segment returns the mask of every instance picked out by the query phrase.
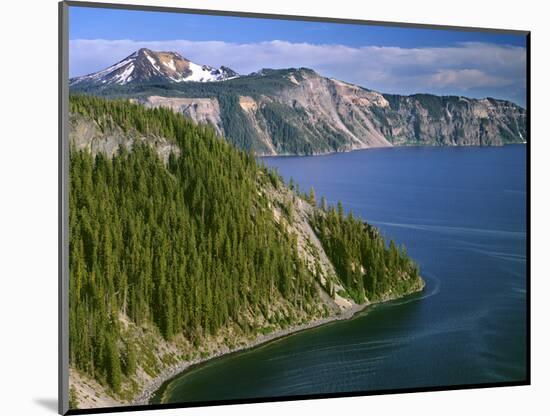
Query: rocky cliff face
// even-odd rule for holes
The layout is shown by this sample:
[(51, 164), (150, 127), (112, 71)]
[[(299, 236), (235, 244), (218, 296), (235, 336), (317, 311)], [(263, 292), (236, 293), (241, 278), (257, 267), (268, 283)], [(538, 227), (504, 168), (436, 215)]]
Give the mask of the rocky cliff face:
[(526, 124), (526, 113), (524, 109), (510, 102), (488, 98), (479, 100), (453, 96), (445, 97), (419, 94), (410, 96), (383, 95), (390, 103), (377, 118), (380, 131), (394, 144), (447, 145), (500, 145), (508, 143), (521, 143), (527, 141)]
[(140, 134), (137, 130), (133, 130), (126, 132), (119, 126), (113, 126), (108, 129), (101, 128), (95, 120), (78, 114), (69, 114), (69, 143), (77, 150), (85, 150), (94, 155), (101, 153), (110, 158), (123, 147), (126, 151), (131, 151), (134, 144), (139, 143), (147, 144), (153, 147), (166, 164), (171, 152), (179, 156), (180, 151), (179, 147), (172, 141), (165, 138), (151, 135), (147, 136)]
[(510, 143), (526, 143), (526, 110), (508, 101), (487, 98), (476, 99), (454, 96), (437, 96), (425, 94), (406, 96), (384, 94), (341, 81), (324, 77), (306, 68), (280, 70), (264, 69), (258, 72), (219, 82), (169, 82), (145, 83), (133, 82), (122, 85), (109, 84), (100, 88), (72, 85), (72, 90), (105, 96), (130, 97), (149, 107), (166, 106), (201, 123), (207, 123), (239, 148), (252, 149), (259, 155), (296, 154), (315, 154), (394, 145), (500, 145)]
[(182, 114), (192, 119), (198, 123), (206, 123), (213, 127), (219, 135), (224, 135), (224, 131), (221, 117), (219, 101), (215, 98), (189, 98), (173, 97), (149, 96), (144, 99), (137, 101), (149, 108), (163, 107), (172, 109), (174, 111)]
[(183, 103), (182, 98), (159, 98), (150, 96), (140, 99), (148, 106), (167, 106), (188, 116), (199, 122), (208, 122), (220, 133), (241, 147), (253, 147), (257, 153), (264, 155), (289, 154), (314, 154), (377, 147), (401, 145), (442, 145), (446, 146), (483, 145), (500, 145), (510, 143), (524, 143), (527, 139), (525, 110), (510, 102), (488, 98), (481, 100), (454, 96), (442, 97), (423, 94), (408, 96), (384, 94), (340, 81), (323, 77), (311, 70), (299, 69), (263, 73), (212, 86), (218, 96), (234, 95), (235, 99), (200, 98), (200, 94), (180, 88), (177, 93), (197, 96)]

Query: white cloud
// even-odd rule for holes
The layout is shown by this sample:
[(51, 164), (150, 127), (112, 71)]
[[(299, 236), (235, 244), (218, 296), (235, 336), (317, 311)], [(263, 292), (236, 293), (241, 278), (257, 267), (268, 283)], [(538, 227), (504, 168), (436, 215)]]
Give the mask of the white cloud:
[(478, 87), (491, 87), (506, 86), (510, 84), (511, 80), (503, 77), (495, 76), (491, 76), (478, 69), (444, 69), (437, 72), (430, 77), (433, 85), (443, 88), (451, 86), (465, 90)]
[(521, 47), (481, 43), (463, 43), (445, 47), (406, 48), (369, 46), (361, 47), (352, 47), (336, 44), (293, 43), (277, 40), (266, 42), (236, 44), (219, 41), (195, 41), (181, 40), (161, 41), (99, 40), (70, 40), (70, 76), (80, 75), (101, 69), (125, 57), (137, 49), (145, 47), (155, 50), (173, 50), (198, 63), (216, 66), (226, 65), (244, 74), (264, 68), (310, 67), (326, 76), (333, 77), (380, 91), (407, 94), (418, 92), (430, 92), (438, 94), (459, 94), (477, 96), (491, 95), (501, 98), (507, 98), (522, 103), (525, 99), (525, 74), (526, 50)]

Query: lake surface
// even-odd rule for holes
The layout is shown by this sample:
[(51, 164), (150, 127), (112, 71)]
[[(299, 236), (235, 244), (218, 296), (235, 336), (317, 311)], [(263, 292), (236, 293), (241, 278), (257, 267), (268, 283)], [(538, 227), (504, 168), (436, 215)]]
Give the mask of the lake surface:
[(406, 246), (409, 254), (417, 261), (427, 285), (423, 293), (401, 300), (372, 307), (349, 321), (338, 322), (290, 336), (251, 350), (217, 359), (191, 369), (165, 385), (165, 399), (170, 402), (183, 402), (284, 396), (523, 380), (526, 376), (526, 150), (522, 144), (495, 148), (404, 148), (376, 149), (313, 157), (280, 157), (263, 159), (266, 164), (277, 168), (287, 181), (291, 176), (304, 192), (313, 186), (319, 199), (323, 194), (331, 204), (341, 200), (345, 208), (380, 228), (386, 237)]

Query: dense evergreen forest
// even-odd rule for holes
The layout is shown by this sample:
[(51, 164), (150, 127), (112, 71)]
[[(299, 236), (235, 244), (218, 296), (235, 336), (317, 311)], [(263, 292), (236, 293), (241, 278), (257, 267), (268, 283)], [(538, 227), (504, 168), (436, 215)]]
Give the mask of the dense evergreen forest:
[(328, 208), (328, 212), (318, 211), (313, 218), (314, 228), (323, 245), (324, 249), (334, 266), (337, 273), (348, 293), (357, 303), (363, 303), (366, 298), (370, 300), (379, 300), (391, 294), (398, 295), (409, 293), (415, 289), (419, 289), (421, 284), (418, 267), (408, 256), (404, 247), (399, 249), (392, 239), (388, 248), (377, 229), (354, 217), (352, 213), (345, 215), (342, 204), (338, 203), (337, 208), (333, 207)]
[[(253, 154), (241, 151), (217, 136), (211, 128), (197, 125), (168, 109), (149, 109), (127, 102), (73, 94), (70, 98), (70, 112), (93, 120), (105, 131), (116, 125), (126, 131), (135, 130), (146, 136), (167, 138), (180, 148), (179, 155), (172, 153), (165, 164), (152, 145), (135, 143), (131, 150), (122, 147), (112, 158), (70, 146), (70, 262), (69, 325), (70, 365), (118, 393), (124, 380), (133, 377), (141, 363), (134, 342), (123, 335), (124, 323), (155, 326), (167, 342), (181, 336), (197, 346), (206, 337), (229, 325), (236, 325), (244, 332), (253, 331), (249, 317), (261, 316), (266, 323), (292, 323), (295, 311), (308, 315), (319, 314), (321, 302), (316, 277), (308, 268), (299, 253), (295, 236), (275, 220), (265, 188), (285, 186), (277, 175), (258, 164)], [(418, 278), (418, 270), (403, 251), (391, 244), (387, 249), (382, 238), (371, 228), (351, 216), (344, 217), (341, 206), (318, 211), (311, 220), (349, 295), (358, 302), (382, 297), (391, 289), (405, 292)]]
[[(136, 145), (131, 152), (122, 151), (110, 160), (99, 153), (94, 159), (89, 152), (72, 150), (70, 168), (70, 325), (71, 364), (95, 377), (106, 380), (116, 392), (119, 387), (120, 370), (130, 372), (136, 367), (125, 362), (130, 354), (131, 345), (120, 345), (118, 329), (119, 314), (123, 314), (136, 323), (152, 321), (167, 340), (180, 333), (191, 339), (214, 333), (229, 321), (240, 322), (244, 313), (263, 314), (276, 292), (298, 308), (306, 306), (317, 294), (311, 275), (304, 266), (290, 237), (277, 228), (266, 208), (267, 201), (257, 196), (257, 174), (259, 169), (253, 156), (239, 151), (215, 136), (211, 129), (194, 125), (182, 117), (164, 109), (148, 110), (133, 104), (79, 96), (71, 98), (71, 112), (87, 115), (107, 126), (111, 123), (174, 139), (182, 149), (180, 158), (172, 154), (166, 167), (149, 145)], [(276, 315), (266, 314), (266, 319), (279, 319)]]

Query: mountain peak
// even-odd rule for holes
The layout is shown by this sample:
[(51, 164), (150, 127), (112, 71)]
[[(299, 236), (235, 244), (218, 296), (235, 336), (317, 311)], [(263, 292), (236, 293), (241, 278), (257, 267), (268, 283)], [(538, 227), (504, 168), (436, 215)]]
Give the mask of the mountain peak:
[(146, 48), (141, 48), (122, 60), (103, 70), (83, 76), (70, 79), (70, 86), (100, 86), (125, 85), (129, 83), (150, 82), (163, 82), (176, 83), (192, 81), (197, 82), (205, 82), (222, 81), (238, 77), (237, 73), (229, 68), (223, 66), (218, 69), (207, 65), (199, 65), (185, 58), (177, 52), (167, 51), (156, 51)]

